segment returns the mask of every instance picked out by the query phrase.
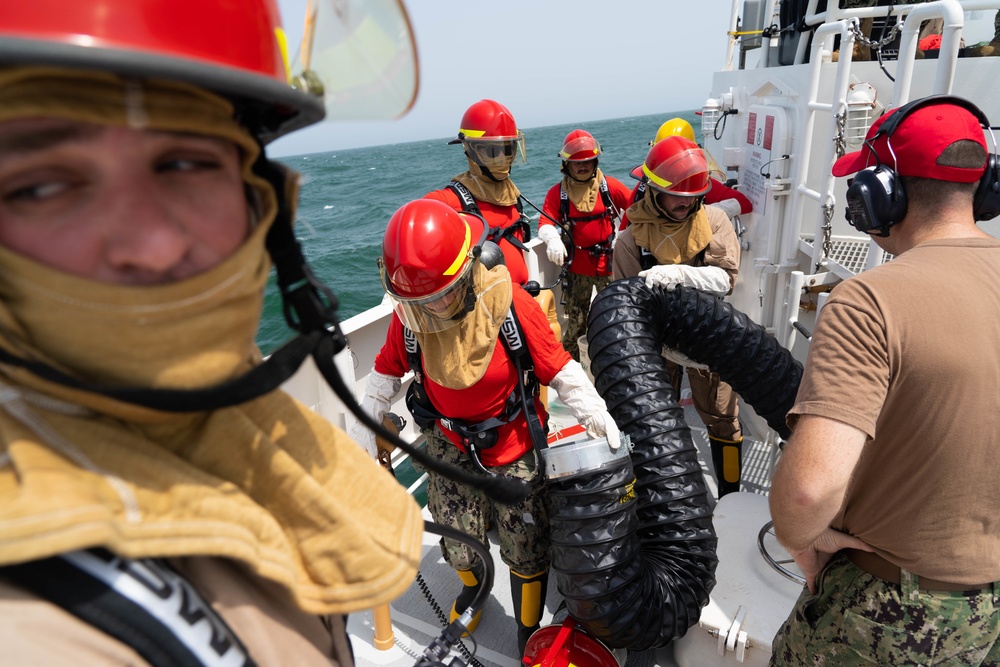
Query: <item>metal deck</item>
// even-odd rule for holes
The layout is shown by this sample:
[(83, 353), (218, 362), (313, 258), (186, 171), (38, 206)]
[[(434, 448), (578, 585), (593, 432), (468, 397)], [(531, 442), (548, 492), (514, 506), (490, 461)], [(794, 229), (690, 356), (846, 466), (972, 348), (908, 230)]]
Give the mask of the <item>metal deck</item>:
[[(374, 632), (371, 614), (352, 614), (349, 624), (358, 666), (389, 665), (412, 665), (423, 650), (446, 626), (451, 605), (461, 585), (452, 568), (445, 563), (441, 555), (437, 536), (425, 532), (420, 577), (406, 592), (391, 604), (391, 615), (394, 634), (394, 646), (388, 650), (378, 651), (371, 645)], [(473, 656), (476, 664), (486, 667), (519, 667), (515, 624), (509, 611), (512, 607), (509, 584), (509, 571), (500, 559), (497, 534), (494, 530), (489, 533), (491, 550), (496, 568), (494, 587), (474, 636), (463, 641), (464, 650)], [(765, 495), (770, 487), (770, 472), (775, 454), (772, 447), (751, 433), (745, 433), (744, 449), (743, 490)], [(685, 379), (681, 400), (706, 479), (713, 508), (717, 495), (706, 431), (690, 401), (690, 390)], [(674, 664), (668, 650), (651, 650), (620, 655), (626, 667), (669, 667)], [(554, 431), (576, 423), (565, 407), (556, 400), (550, 402), (550, 429)], [(555, 579), (551, 577), (542, 624), (551, 623), (562, 599), (556, 589)]]

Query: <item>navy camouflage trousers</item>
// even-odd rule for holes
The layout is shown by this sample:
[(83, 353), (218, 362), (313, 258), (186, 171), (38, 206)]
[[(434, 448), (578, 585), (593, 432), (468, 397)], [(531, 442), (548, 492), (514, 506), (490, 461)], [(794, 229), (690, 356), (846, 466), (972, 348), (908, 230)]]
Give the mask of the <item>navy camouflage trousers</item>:
[(591, 301), (594, 287), (599, 292), (612, 281), (612, 276), (587, 276), (568, 272), (566, 276), (566, 286), (563, 292), (563, 297), (565, 301), (564, 309), (567, 319), (567, 324), (562, 336), (562, 342), (563, 346), (573, 359), (579, 362), (580, 358), (578, 343), (578, 338), (586, 334)]
[[(430, 472), (428, 486), (428, 508), (435, 522), (452, 527), (468, 534), (483, 542), (487, 543), (486, 528), (492, 512), (497, 524), (501, 558), (514, 571), (527, 575), (539, 573), (549, 567), (549, 523), (545, 507), (546, 493), (534, 450), (530, 450), (527, 454), (510, 464), (487, 468), (492, 473), (510, 478), (536, 481), (527, 497), (518, 503), (510, 505), (492, 502), (481, 490)], [(436, 424), (432, 431), (425, 431), (428, 454), (474, 475), (485, 474), (441, 432)], [(441, 546), (445, 560), (455, 569), (469, 569), (478, 558), (472, 548), (442, 537)]]
[(819, 576), (817, 596), (804, 588), (792, 611), (773, 641), (772, 666), (824, 665), (840, 667), (914, 665), (1000, 665), (1000, 583), (976, 592), (930, 592), (919, 590), (919, 578), (904, 571), (901, 586), (888, 583), (863, 571), (842, 554), (837, 554)]

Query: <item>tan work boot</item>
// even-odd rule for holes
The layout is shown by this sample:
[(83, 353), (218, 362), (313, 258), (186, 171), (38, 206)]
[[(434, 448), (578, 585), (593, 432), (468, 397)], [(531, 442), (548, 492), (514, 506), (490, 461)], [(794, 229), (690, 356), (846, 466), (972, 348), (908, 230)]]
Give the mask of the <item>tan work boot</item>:
[(973, 55), (978, 56), (996, 56), (1000, 55), (1000, 42), (996, 41), (989, 42), (991, 43), (971, 48)]
[[(863, 44), (859, 41), (855, 41), (853, 49), (853, 61), (868, 61), (872, 60), (872, 55), (871, 48)], [(873, 25), (873, 18), (866, 18), (860, 20), (860, 30), (866, 39), (870, 37)]]
[[(871, 49), (867, 46), (863, 45), (859, 40), (855, 40), (852, 52), (852, 61), (870, 61), (872, 58)], [(869, 38), (872, 30), (873, 22), (873, 18), (867, 18), (860, 21), (860, 31), (865, 38)], [(839, 50), (832, 52), (832, 62), (839, 62)]]

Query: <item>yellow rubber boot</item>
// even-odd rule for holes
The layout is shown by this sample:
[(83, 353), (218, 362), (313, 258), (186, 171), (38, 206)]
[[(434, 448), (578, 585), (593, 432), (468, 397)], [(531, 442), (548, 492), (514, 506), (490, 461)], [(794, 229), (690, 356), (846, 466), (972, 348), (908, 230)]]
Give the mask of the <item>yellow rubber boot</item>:
[(742, 437), (738, 440), (729, 440), (708, 436), (710, 444), (713, 464), (718, 484), (718, 494), (720, 498), (729, 493), (740, 491), (740, 485), (742, 462)]
[(548, 570), (532, 575), (525, 575), (511, 570), (510, 575), (513, 609), (518, 629), (518, 637), (519, 655), (523, 657), (525, 647), (530, 636), (539, 629), (546, 596), (548, 581)]
[[(455, 570), (464, 585), (452, 606), (450, 613), (449, 622), (455, 621), (470, 605), (479, 591), (485, 576), (485, 567), (482, 561), (478, 561), (468, 570)], [(476, 629), (481, 618), (482, 610), (480, 609), (475, 614), (467, 628), (468, 632), (462, 635), (467, 636)]]

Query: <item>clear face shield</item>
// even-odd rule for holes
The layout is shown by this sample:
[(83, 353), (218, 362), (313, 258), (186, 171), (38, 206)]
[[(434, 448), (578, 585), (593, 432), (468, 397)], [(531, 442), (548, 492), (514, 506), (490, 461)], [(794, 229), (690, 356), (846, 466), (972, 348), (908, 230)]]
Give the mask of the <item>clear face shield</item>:
[(463, 142), (466, 151), (472, 160), (480, 166), (489, 169), (505, 169), (511, 166), (516, 156), (520, 154), (522, 163), (526, 163), (525, 143), (523, 133), (519, 131), (517, 138), (505, 140), (474, 140), (468, 139)]
[(478, 261), (470, 260), (463, 269), (463, 273), (449, 286), (435, 293), (419, 299), (404, 299), (392, 293), (384, 269), (382, 271), (382, 281), (393, 305), (394, 311), (406, 327), (417, 333), (436, 333), (457, 325), (472, 308), (477, 298), (474, 287), (474, 272), (472, 268)]
[(703, 148), (708, 164), (710, 177), (715, 179), (722, 183), (726, 183), (728, 180), (728, 176), (725, 170), (709, 151)]
[(587, 161), (595, 159), (601, 154), (601, 149), (597, 141), (591, 137), (582, 136), (574, 139), (565, 144), (559, 154), (560, 158), (564, 161)]
[(709, 179), (707, 163), (704, 151), (700, 148), (691, 148), (678, 152), (650, 168), (645, 162), (641, 169), (652, 189), (677, 197), (699, 197), (707, 193), (711, 186)]

